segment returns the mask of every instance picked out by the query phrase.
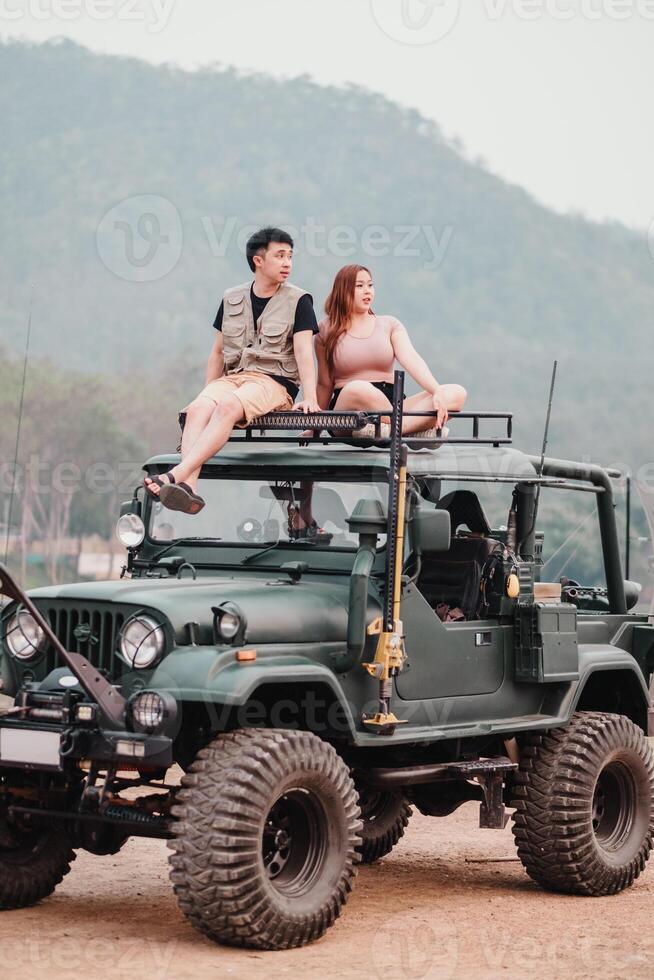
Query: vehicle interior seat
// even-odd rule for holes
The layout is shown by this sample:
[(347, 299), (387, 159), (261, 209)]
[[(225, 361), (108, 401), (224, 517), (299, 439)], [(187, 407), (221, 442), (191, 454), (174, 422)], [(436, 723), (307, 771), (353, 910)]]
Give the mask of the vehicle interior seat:
[[(488, 558), (502, 544), (491, 536), (491, 528), (475, 493), (468, 490), (454, 490), (438, 502), (438, 508), (450, 512), (452, 531), (451, 547), (445, 552), (423, 553), (421, 570), (416, 585), (434, 610), (442, 606), (461, 610), (466, 620), (479, 619), (481, 602), (480, 585), (482, 570)], [(467, 530), (461, 531), (463, 525)]]

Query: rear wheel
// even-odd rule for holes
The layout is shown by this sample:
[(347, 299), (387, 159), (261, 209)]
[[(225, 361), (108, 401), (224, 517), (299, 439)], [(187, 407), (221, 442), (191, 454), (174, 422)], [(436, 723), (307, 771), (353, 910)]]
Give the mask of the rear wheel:
[(353, 885), (360, 825), (357, 795), (346, 765), (331, 746), (308, 732), (252, 729), (221, 735), (201, 751), (185, 776), (176, 802), (171, 878), (182, 910), (196, 928), (218, 942), (262, 949), (281, 949), (299, 946), (320, 937), (335, 921)]
[(648, 742), (640, 730), (625, 716), (603, 713), (579, 712), (568, 726), (531, 739), (525, 747), (514, 783), (514, 834), (518, 847), (518, 854), (530, 876), (540, 884), (553, 890), (594, 896), (613, 894), (632, 884), (644, 868), (650, 853), (654, 832), (654, 759)]
[(402, 837), (413, 810), (402, 793), (376, 792), (359, 786), (359, 800), (363, 824), (361, 832), (361, 844), (357, 849), (361, 856), (362, 863), (367, 864), (373, 863), (389, 853)]
[(31, 826), (25, 818), (11, 819), (5, 806), (0, 812), (0, 909), (13, 909), (31, 906), (51, 894), (67, 873), (75, 856), (70, 840), (63, 829), (53, 827)]

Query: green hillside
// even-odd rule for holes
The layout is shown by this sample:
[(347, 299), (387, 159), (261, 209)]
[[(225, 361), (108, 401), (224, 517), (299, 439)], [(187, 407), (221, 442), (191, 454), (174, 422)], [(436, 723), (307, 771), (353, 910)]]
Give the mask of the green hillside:
[[(648, 459), (654, 350), (650, 339), (654, 306), (654, 266), (645, 238), (618, 225), (599, 225), (549, 212), (524, 193), (469, 161), (427, 120), (363, 89), (322, 88), (305, 79), (279, 81), (220, 69), (191, 73), (88, 52), (67, 41), (40, 46), (1, 44), (3, 141), (0, 151), (2, 337), (13, 352), (22, 347), (30, 283), (35, 282), (33, 353), (70, 369), (151, 378), (180, 362), (188, 396), (201, 383), (213, 317), (223, 288), (248, 277), (236, 233), (269, 220), (301, 229), (293, 278), (311, 291), (320, 309), (334, 271), (348, 260), (370, 263), (378, 286), (377, 309), (399, 315), (441, 379), (457, 379), (469, 387), (471, 407), (515, 409), (519, 443), (539, 443), (552, 358), (560, 359), (560, 379), (553, 418), (552, 451), (638, 465)], [(179, 214), (183, 242), (175, 268), (151, 282), (127, 281), (150, 271), (138, 265), (154, 232), (168, 234), (165, 220), (158, 230), (146, 220), (143, 240), (132, 243), (137, 264), (126, 266), (126, 233), (102, 216), (119, 201), (143, 194), (165, 199), (163, 216)], [(162, 392), (161, 412), (175, 412)]]

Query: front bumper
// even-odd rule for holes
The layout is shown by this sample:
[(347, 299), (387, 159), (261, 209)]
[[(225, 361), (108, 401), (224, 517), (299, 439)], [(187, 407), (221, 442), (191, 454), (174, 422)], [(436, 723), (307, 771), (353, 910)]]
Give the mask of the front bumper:
[(68, 764), (86, 761), (99, 764), (101, 768), (120, 767), (159, 769), (168, 768), (173, 762), (172, 740), (166, 736), (83, 728), (79, 727), (37, 724), (30, 721), (2, 718), (0, 722), (0, 767), (36, 770), (63, 771)]
[[(81, 762), (96, 763), (101, 769), (127, 767), (149, 769), (162, 769), (171, 765), (173, 740), (165, 733), (149, 733), (129, 731), (126, 727), (118, 729), (104, 727), (98, 706), (83, 701), (78, 694), (68, 692), (64, 694), (33, 691), (23, 691), (18, 696), (14, 707), (0, 717), (0, 767), (9, 768), (62, 771), (71, 765), (77, 766)], [(79, 721), (79, 711), (86, 708), (87, 721)]]

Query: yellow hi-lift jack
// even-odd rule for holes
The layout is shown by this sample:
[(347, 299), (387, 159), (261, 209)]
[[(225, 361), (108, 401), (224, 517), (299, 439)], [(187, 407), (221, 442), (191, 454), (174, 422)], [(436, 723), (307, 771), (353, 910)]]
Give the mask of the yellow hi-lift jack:
[(393, 680), (402, 669), (405, 659), (403, 628), (400, 616), (404, 540), (407, 460), (407, 448), (402, 443), (402, 406), (404, 394), (404, 373), (396, 370), (394, 379), (393, 408), (391, 434), (391, 464), (387, 524), (387, 559), (384, 604), (384, 615), (376, 619), (368, 626), (367, 634), (379, 636), (373, 662), (361, 665), (373, 677), (379, 681), (379, 709), (373, 716), (363, 716), (363, 725), (381, 735), (392, 735), (397, 725), (406, 723), (407, 719), (398, 719), (391, 709), (391, 700), (393, 689)]

